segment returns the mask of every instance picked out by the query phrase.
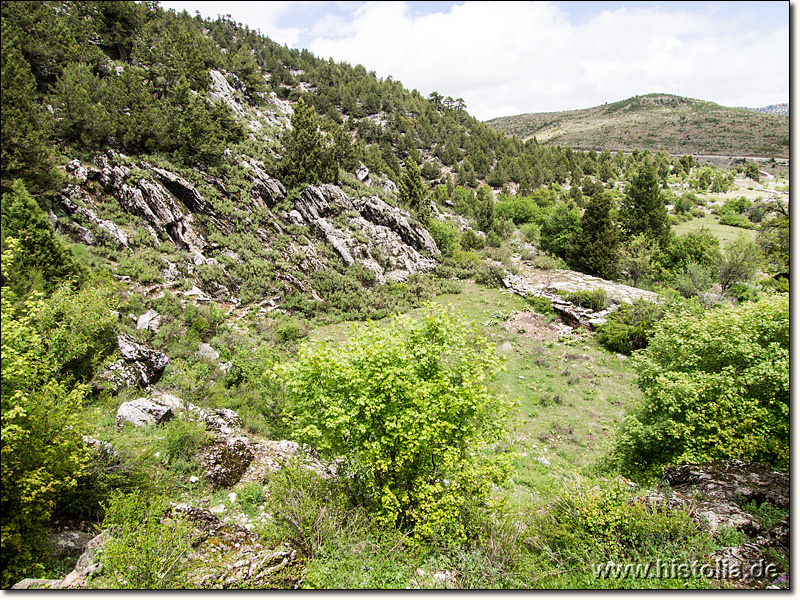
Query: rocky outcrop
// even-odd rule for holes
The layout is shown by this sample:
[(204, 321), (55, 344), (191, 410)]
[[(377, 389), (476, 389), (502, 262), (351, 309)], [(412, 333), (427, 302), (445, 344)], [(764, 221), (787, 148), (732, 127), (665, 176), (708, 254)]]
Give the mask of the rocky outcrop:
[[(81, 188), (77, 185), (68, 187), (54, 197), (69, 215), (75, 215), (74, 219), (82, 219), (113, 240), (121, 248), (128, 248), (128, 236), (112, 221), (99, 218), (93, 210), (84, 206), (89, 203)], [(86, 245), (92, 245), (96, 242), (94, 234), (74, 220), (70, 221), (61, 221), (52, 213), (51, 220), (55, 228), (61, 232)]]
[(137, 330), (148, 329), (154, 332), (157, 332), (160, 326), (160, 317), (156, 311), (151, 309), (138, 317), (136, 327)]
[(189, 576), (190, 585), (205, 589), (248, 588), (298, 588), (302, 582), (295, 569), (288, 568), (297, 560), (297, 552), (287, 544), (274, 548), (267, 547), (258, 542), (258, 537), (243, 526), (224, 522), (208, 510), (181, 503), (173, 506), (164, 517), (185, 519), (195, 527), (190, 558), (198, 566)]
[(752, 536), (761, 532), (761, 526), (753, 517), (742, 510), (741, 506), (753, 501), (758, 505), (767, 502), (777, 507), (789, 509), (789, 476), (785, 473), (775, 472), (763, 465), (756, 463), (746, 463), (739, 461), (720, 461), (704, 465), (695, 465), (691, 464), (669, 467), (664, 472), (663, 481), (669, 485), (672, 490), (682, 496), (691, 495), (696, 503), (695, 512), (698, 516), (706, 520), (711, 530), (716, 531), (722, 524), (739, 529)]
[(246, 471), (253, 458), (254, 454), (250, 441), (245, 435), (233, 433), (217, 434), (212, 443), (204, 452), (201, 462), (204, 468), (203, 478), (214, 488), (229, 487), (235, 485)]
[[(652, 493), (643, 498), (650, 507), (664, 506), (689, 510), (695, 519), (707, 527), (713, 533), (723, 526), (742, 531), (751, 539), (739, 546), (724, 548), (714, 553), (709, 559), (712, 564), (724, 564), (729, 573), (734, 571), (743, 574), (735, 579), (737, 585), (749, 587), (771, 587), (772, 580), (784, 570), (775, 559), (776, 554), (788, 557), (789, 538), (790, 479), (787, 473), (776, 472), (762, 464), (732, 460), (700, 464), (683, 464), (666, 468), (662, 481), (669, 489), (669, 493)], [(746, 506), (759, 506), (765, 502), (786, 511), (787, 517), (769, 529), (746, 510)]]
[(121, 404), (117, 411), (116, 418), (117, 427), (121, 429), (125, 423), (129, 423), (136, 427), (161, 424), (171, 419), (174, 415), (170, 407), (148, 398), (140, 398), (135, 400), (125, 402)]
[(346, 265), (359, 263), (374, 273), (377, 282), (384, 283), (389, 279), (402, 282), (412, 273), (428, 271), (436, 267), (435, 257), (440, 255), (433, 239), (424, 227), (412, 225), (408, 213), (391, 206), (376, 197), (353, 201), (336, 185), (307, 186), (295, 203), (295, 209), (287, 216), (298, 224), (307, 224), (313, 227), (318, 236), (335, 249)]
[(87, 580), (97, 571), (102, 567), (97, 558), (108, 536), (107, 532), (102, 532), (91, 539), (87, 544), (85, 549), (79, 558), (75, 567), (65, 578), (58, 583), (57, 589), (85, 589), (87, 586)]
[(208, 431), (213, 433), (212, 441), (204, 450), (200, 461), (204, 468), (203, 476), (210, 485), (215, 488), (233, 486), (239, 481), (248, 468), (254, 456), (254, 450), (248, 437), (241, 432), (242, 422), (237, 413), (229, 409), (206, 410), (180, 398), (165, 393), (160, 395), (158, 402), (176, 412), (183, 418), (204, 423)]
[(98, 375), (94, 384), (95, 389), (107, 389), (115, 394), (124, 388), (137, 387), (146, 388), (159, 380), (170, 358), (165, 354), (136, 340), (127, 334), (123, 334), (117, 337), (118, 347), (122, 358), (109, 366)]
[(431, 256), (436, 256), (440, 254), (435, 242), (428, 231), (420, 226), (412, 226), (409, 222), (410, 215), (404, 211), (391, 206), (377, 196), (362, 198), (355, 202), (356, 207), (366, 219), (377, 225), (385, 226), (397, 234), (408, 245)]

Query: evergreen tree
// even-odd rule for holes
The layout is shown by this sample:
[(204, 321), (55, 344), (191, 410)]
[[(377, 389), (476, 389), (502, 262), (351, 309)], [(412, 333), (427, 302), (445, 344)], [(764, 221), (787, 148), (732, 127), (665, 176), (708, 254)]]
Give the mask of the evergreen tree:
[(485, 184), (478, 189), (476, 201), (474, 210), (478, 229), (486, 233), (490, 232), (493, 226), (495, 215), (494, 196), (489, 186)]
[(72, 254), (53, 230), (47, 216), (28, 192), (22, 180), (15, 180), (11, 186), (11, 191), (2, 194), (2, 248), (5, 253), (8, 238), (18, 239), (19, 249), (17, 258), (9, 268), (9, 273), (3, 273), (2, 285), (9, 288), (21, 297), (34, 290), (50, 293), (59, 283), (70, 278), (80, 279), (82, 275), (79, 267), (75, 262)]
[(571, 262), (580, 270), (589, 274), (607, 279), (615, 279), (618, 273), (617, 262), (618, 230), (611, 217), (612, 201), (611, 194), (606, 191), (592, 196), (581, 218), (579, 228), (572, 237), (570, 244), (569, 257)]
[(644, 234), (652, 239), (662, 242), (666, 241), (670, 228), (666, 206), (661, 196), (655, 167), (651, 164), (643, 167), (626, 188), (620, 211), (622, 229), (626, 238), (630, 238), (638, 234)]
[(0, 58), (2, 62), (2, 82), (0, 86), (2, 97), (2, 112), (0, 142), (1, 153), (0, 166), (0, 180), (5, 191), (14, 179), (22, 178), (29, 187), (36, 192), (53, 185), (55, 177), (50, 150), (46, 145), (48, 125), (41, 107), (35, 100), (35, 81), (30, 66), (16, 45), (16, 36), (10, 32), (10, 27), (3, 21), (2, 51)]
[(338, 167), (336, 163), (334, 149), (326, 144), (318, 125), (317, 118), (313, 108), (301, 97), (295, 106), (291, 121), (292, 127), (283, 138), (284, 145), (283, 154), (279, 169), (284, 184), (288, 189), (304, 184), (338, 183)]
[(408, 159), (399, 182), (399, 190), (400, 198), (413, 210), (417, 213), (418, 217), (422, 222), (426, 222), (430, 215), (430, 208), (426, 200), (425, 186), (417, 163), (412, 159)]

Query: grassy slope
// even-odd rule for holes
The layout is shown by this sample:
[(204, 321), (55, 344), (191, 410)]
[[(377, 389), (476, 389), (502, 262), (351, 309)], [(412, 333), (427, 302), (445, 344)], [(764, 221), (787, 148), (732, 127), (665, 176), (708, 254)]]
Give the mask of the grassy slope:
[[(451, 306), (466, 321), (482, 324), (487, 335), (496, 342), (499, 355), (505, 358), (505, 370), (494, 384), (496, 391), (518, 401), (511, 446), (521, 454), (515, 459), (514, 498), (525, 504), (551, 501), (549, 490), (556, 492), (564, 478), (580, 471), (592, 470), (592, 466), (603, 454), (626, 410), (638, 395), (634, 382), (634, 374), (628, 363), (602, 347), (586, 331), (560, 336), (542, 327), (524, 332), (505, 326), (507, 318), (517, 312), (526, 310), (527, 304), (522, 298), (503, 290), (488, 288), (466, 281), (462, 293), (437, 296), (435, 303)], [(308, 337), (318, 340), (344, 341), (353, 322), (316, 328)]]
[(756, 156), (785, 158), (789, 156), (789, 117), (724, 107), (713, 103), (665, 94), (651, 94), (587, 109), (547, 113), (534, 113), (494, 119), (486, 123), (505, 133), (527, 139), (535, 136), (539, 142), (583, 149), (604, 149), (628, 151), (649, 149), (654, 152), (661, 150), (674, 154), (690, 154), (694, 153), (739, 156)]

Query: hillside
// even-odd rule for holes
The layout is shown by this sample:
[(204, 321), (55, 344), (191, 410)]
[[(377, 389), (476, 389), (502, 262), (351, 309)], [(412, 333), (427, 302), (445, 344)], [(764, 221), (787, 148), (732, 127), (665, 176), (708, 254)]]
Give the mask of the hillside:
[[(691, 588), (788, 587), (789, 339), (789, 181), (785, 164), (767, 159), (709, 162), (643, 149), (612, 154), (509, 137), (472, 117), (462, 102), (435, 91), (427, 98), (371, 71), (282, 46), (243, 24), (162, 10), (153, 2), (2, 2), (2, 274), (2, 523), (0, 587), (123, 589)], [(662, 547), (683, 566), (731, 562), (744, 572), (769, 561), (756, 575), (733, 580), (722, 574), (621, 580), (615, 562), (654, 564)]]
[(630, 152), (637, 148), (680, 155), (697, 153), (727, 156), (769, 157), (784, 158), (789, 157), (789, 115), (760, 113), (745, 109), (728, 108), (709, 102), (666, 94), (650, 94), (587, 109), (547, 113), (537, 113), (498, 118), (486, 123), (504, 133), (526, 139), (534, 137), (542, 144), (555, 144), (577, 148)]
[(744, 108), (745, 110), (749, 110), (759, 112), (784, 116), (788, 117), (790, 113), (790, 108), (788, 103), (780, 103), (782, 104), (769, 105), (764, 107), (756, 108)]

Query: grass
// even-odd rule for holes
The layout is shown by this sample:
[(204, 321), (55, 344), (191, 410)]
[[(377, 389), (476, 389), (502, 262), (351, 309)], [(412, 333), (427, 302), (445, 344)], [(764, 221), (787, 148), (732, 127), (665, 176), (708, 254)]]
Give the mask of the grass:
[(673, 231), (679, 235), (694, 231), (698, 231), (702, 228), (709, 230), (720, 242), (721, 247), (724, 249), (730, 242), (734, 240), (743, 233), (751, 239), (755, 239), (756, 230), (752, 230), (729, 226), (720, 224), (716, 215), (707, 214), (702, 218), (696, 218), (673, 227)]
[[(628, 363), (602, 347), (588, 331), (580, 330), (560, 338), (543, 341), (502, 327), (506, 318), (529, 307), (524, 299), (506, 291), (482, 286), (466, 280), (462, 294), (446, 294), (436, 297), (434, 303), (451, 306), (466, 322), (478, 322), (494, 342), (505, 361), (505, 370), (493, 384), (495, 391), (518, 401), (517, 412), (513, 415), (514, 427), (509, 444), (518, 454), (514, 461), (517, 472), (509, 492), (514, 502), (523, 505), (545, 505), (561, 487), (558, 481), (577, 472), (592, 473), (628, 408), (637, 398), (634, 375)], [(351, 327), (358, 323), (348, 322), (319, 327), (310, 333), (309, 339), (341, 342), (345, 340)], [(417, 309), (409, 313), (412, 317), (423, 310)]]

